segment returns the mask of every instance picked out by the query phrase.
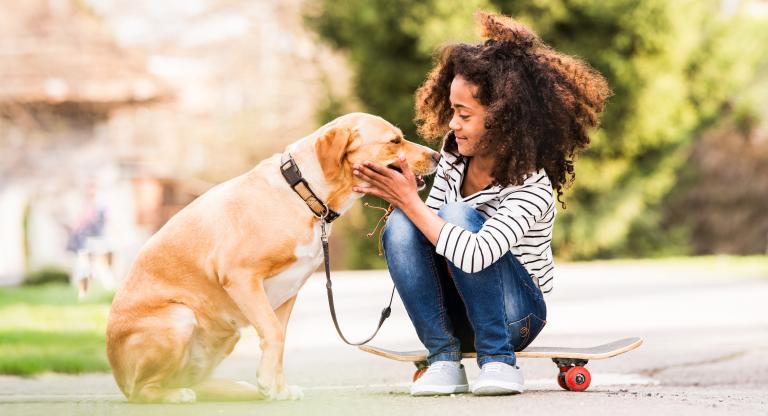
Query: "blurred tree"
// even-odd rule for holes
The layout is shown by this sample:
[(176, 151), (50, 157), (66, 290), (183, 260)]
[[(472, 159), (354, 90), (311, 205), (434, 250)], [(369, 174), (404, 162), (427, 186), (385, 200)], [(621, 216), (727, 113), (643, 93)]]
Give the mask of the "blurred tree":
[(462, 0), (350, 0), (344, 1), (316, 0), (307, 20), (325, 39), (349, 53), (350, 62), (356, 75), (355, 92), (368, 110), (396, 123), (413, 138), (413, 94), (431, 67), (430, 53), (442, 43), (456, 41), (478, 42), (472, 15), (476, 8), (506, 13), (531, 26), (546, 42), (561, 51), (582, 57), (606, 76), (615, 95), (608, 104), (601, 128), (593, 133), (591, 148), (577, 161), (577, 181), (566, 197), (569, 210), (561, 209), (554, 237), (558, 257), (584, 258), (681, 253), (689, 252), (688, 235), (683, 228), (667, 233), (661, 225), (661, 204), (675, 186), (677, 173), (686, 160), (692, 140), (717, 121), (754, 77), (759, 63), (766, 61), (767, 34), (739, 16), (723, 16), (717, 0), (686, 0), (675, 2), (663, 0), (540, 0), (534, 1)]
[(689, 253), (690, 246), (685, 229), (666, 230), (660, 227), (662, 203), (677, 181), (677, 175), (689, 152), (692, 141), (724, 115), (753, 77), (760, 61), (765, 62), (766, 33), (739, 17), (727, 17), (718, 13), (719, 1), (614, 0), (609, 2), (594, 0), (548, 0), (533, 2), (494, 2), (502, 12), (516, 16), (536, 29), (542, 38), (559, 50), (583, 57), (606, 76), (615, 94), (607, 107), (601, 130), (594, 133), (591, 147), (580, 159), (576, 168), (578, 179), (568, 196), (569, 210), (561, 213), (555, 238), (559, 255), (576, 258)]
[[(423, 81), (432, 64), (432, 52), (435, 46), (446, 41), (476, 41), (472, 15), (477, 8), (489, 8), (487, 1), (471, 0), (462, 1), (404, 0), (308, 0), (307, 23), (332, 45), (346, 52), (355, 77), (353, 82), (356, 98), (365, 106), (364, 110), (379, 115), (398, 126), (409, 140), (420, 142), (413, 122), (414, 108), (413, 94)], [(342, 248), (339, 254), (344, 260), (335, 264), (347, 268), (379, 268), (385, 266), (383, 258), (376, 255), (379, 238), (365, 238), (365, 234), (372, 230), (381, 214), (378, 210), (362, 208), (362, 204), (356, 204), (340, 222), (341, 227), (334, 233), (335, 245)], [(324, 123), (337, 116), (356, 109), (342, 103), (343, 98), (329, 98), (326, 107), (319, 112), (320, 121)], [(379, 206), (387, 204), (377, 198), (365, 197), (363, 201)]]

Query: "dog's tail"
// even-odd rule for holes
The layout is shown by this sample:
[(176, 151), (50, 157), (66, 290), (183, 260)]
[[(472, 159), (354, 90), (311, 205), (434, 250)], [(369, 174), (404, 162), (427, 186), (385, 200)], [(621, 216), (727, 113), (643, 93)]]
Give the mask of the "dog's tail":
[(237, 382), (223, 379), (209, 379), (190, 388), (195, 392), (198, 401), (243, 401), (262, 400), (266, 397), (255, 385), (242, 381)]

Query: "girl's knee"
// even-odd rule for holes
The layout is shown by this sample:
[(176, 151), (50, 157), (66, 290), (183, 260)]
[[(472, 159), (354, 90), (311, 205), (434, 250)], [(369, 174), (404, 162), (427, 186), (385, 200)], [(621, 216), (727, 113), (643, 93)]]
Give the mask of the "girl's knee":
[(419, 230), (400, 209), (395, 209), (389, 216), (384, 225), (382, 237), (382, 241), (385, 246), (392, 244), (394, 242), (407, 241), (418, 236)]
[(484, 219), (472, 206), (466, 203), (456, 202), (444, 204), (438, 211), (438, 216), (450, 223), (457, 225), (463, 228), (472, 230), (481, 226)]

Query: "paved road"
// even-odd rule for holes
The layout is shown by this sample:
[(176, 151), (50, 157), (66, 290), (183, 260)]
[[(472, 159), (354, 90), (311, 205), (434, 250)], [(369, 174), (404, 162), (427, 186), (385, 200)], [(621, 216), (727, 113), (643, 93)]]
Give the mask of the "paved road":
[[(257, 414), (274, 415), (430, 415), (527, 414), (641, 415), (656, 414), (695, 415), (768, 415), (768, 278), (749, 275), (733, 276), (724, 267), (696, 268), (688, 266), (636, 263), (560, 264), (555, 291), (549, 300), (548, 325), (533, 345), (587, 346), (629, 336), (640, 336), (646, 341), (640, 349), (615, 358), (589, 363), (594, 382), (586, 393), (563, 392), (555, 383), (556, 368), (549, 360), (521, 359), (528, 391), (521, 396), (485, 398), (462, 395), (453, 397), (411, 398), (407, 393), (413, 366), (370, 355), (343, 344), (336, 335), (328, 314), (322, 274), (313, 276), (302, 291), (289, 327), (286, 349), (286, 372), (289, 382), (303, 387), (305, 398), (297, 402), (203, 403), (187, 406), (126, 404), (109, 375), (60, 376), (48, 375), (32, 379), (0, 376), (0, 415), (66, 415), (70, 414), (165, 415)], [(343, 329), (352, 340), (369, 335), (392, 287), (385, 272), (336, 272), (333, 277), (338, 311)], [(235, 351), (217, 370), (218, 376), (254, 381), (259, 356), (258, 341), (253, 332), (247, 332)], [(374, 343), (381, 346), (412, 349), (421, 347), (397, 297), (392, 314)], [(471, 381), (479, 372), (474, 361), (465, 361)]]

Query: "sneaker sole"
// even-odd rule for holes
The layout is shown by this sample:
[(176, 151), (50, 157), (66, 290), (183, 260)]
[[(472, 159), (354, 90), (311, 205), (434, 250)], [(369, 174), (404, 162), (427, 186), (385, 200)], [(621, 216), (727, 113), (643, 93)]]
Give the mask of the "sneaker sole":
[(524, 386), (516, 383), (511, 383), (496, 381), (473, 386), (472, 391), (473, 395), (484, 396), (511, 395), (524, 392)]
[(423, 396), (446, 395), (463, 393), (467, 393), (469, 390), (468, 385), (464, 385), (442, 386), (434, 385), (436, 386), (420, 386), (418, 390), (411, 389), (410, 395), (415, 396)]

